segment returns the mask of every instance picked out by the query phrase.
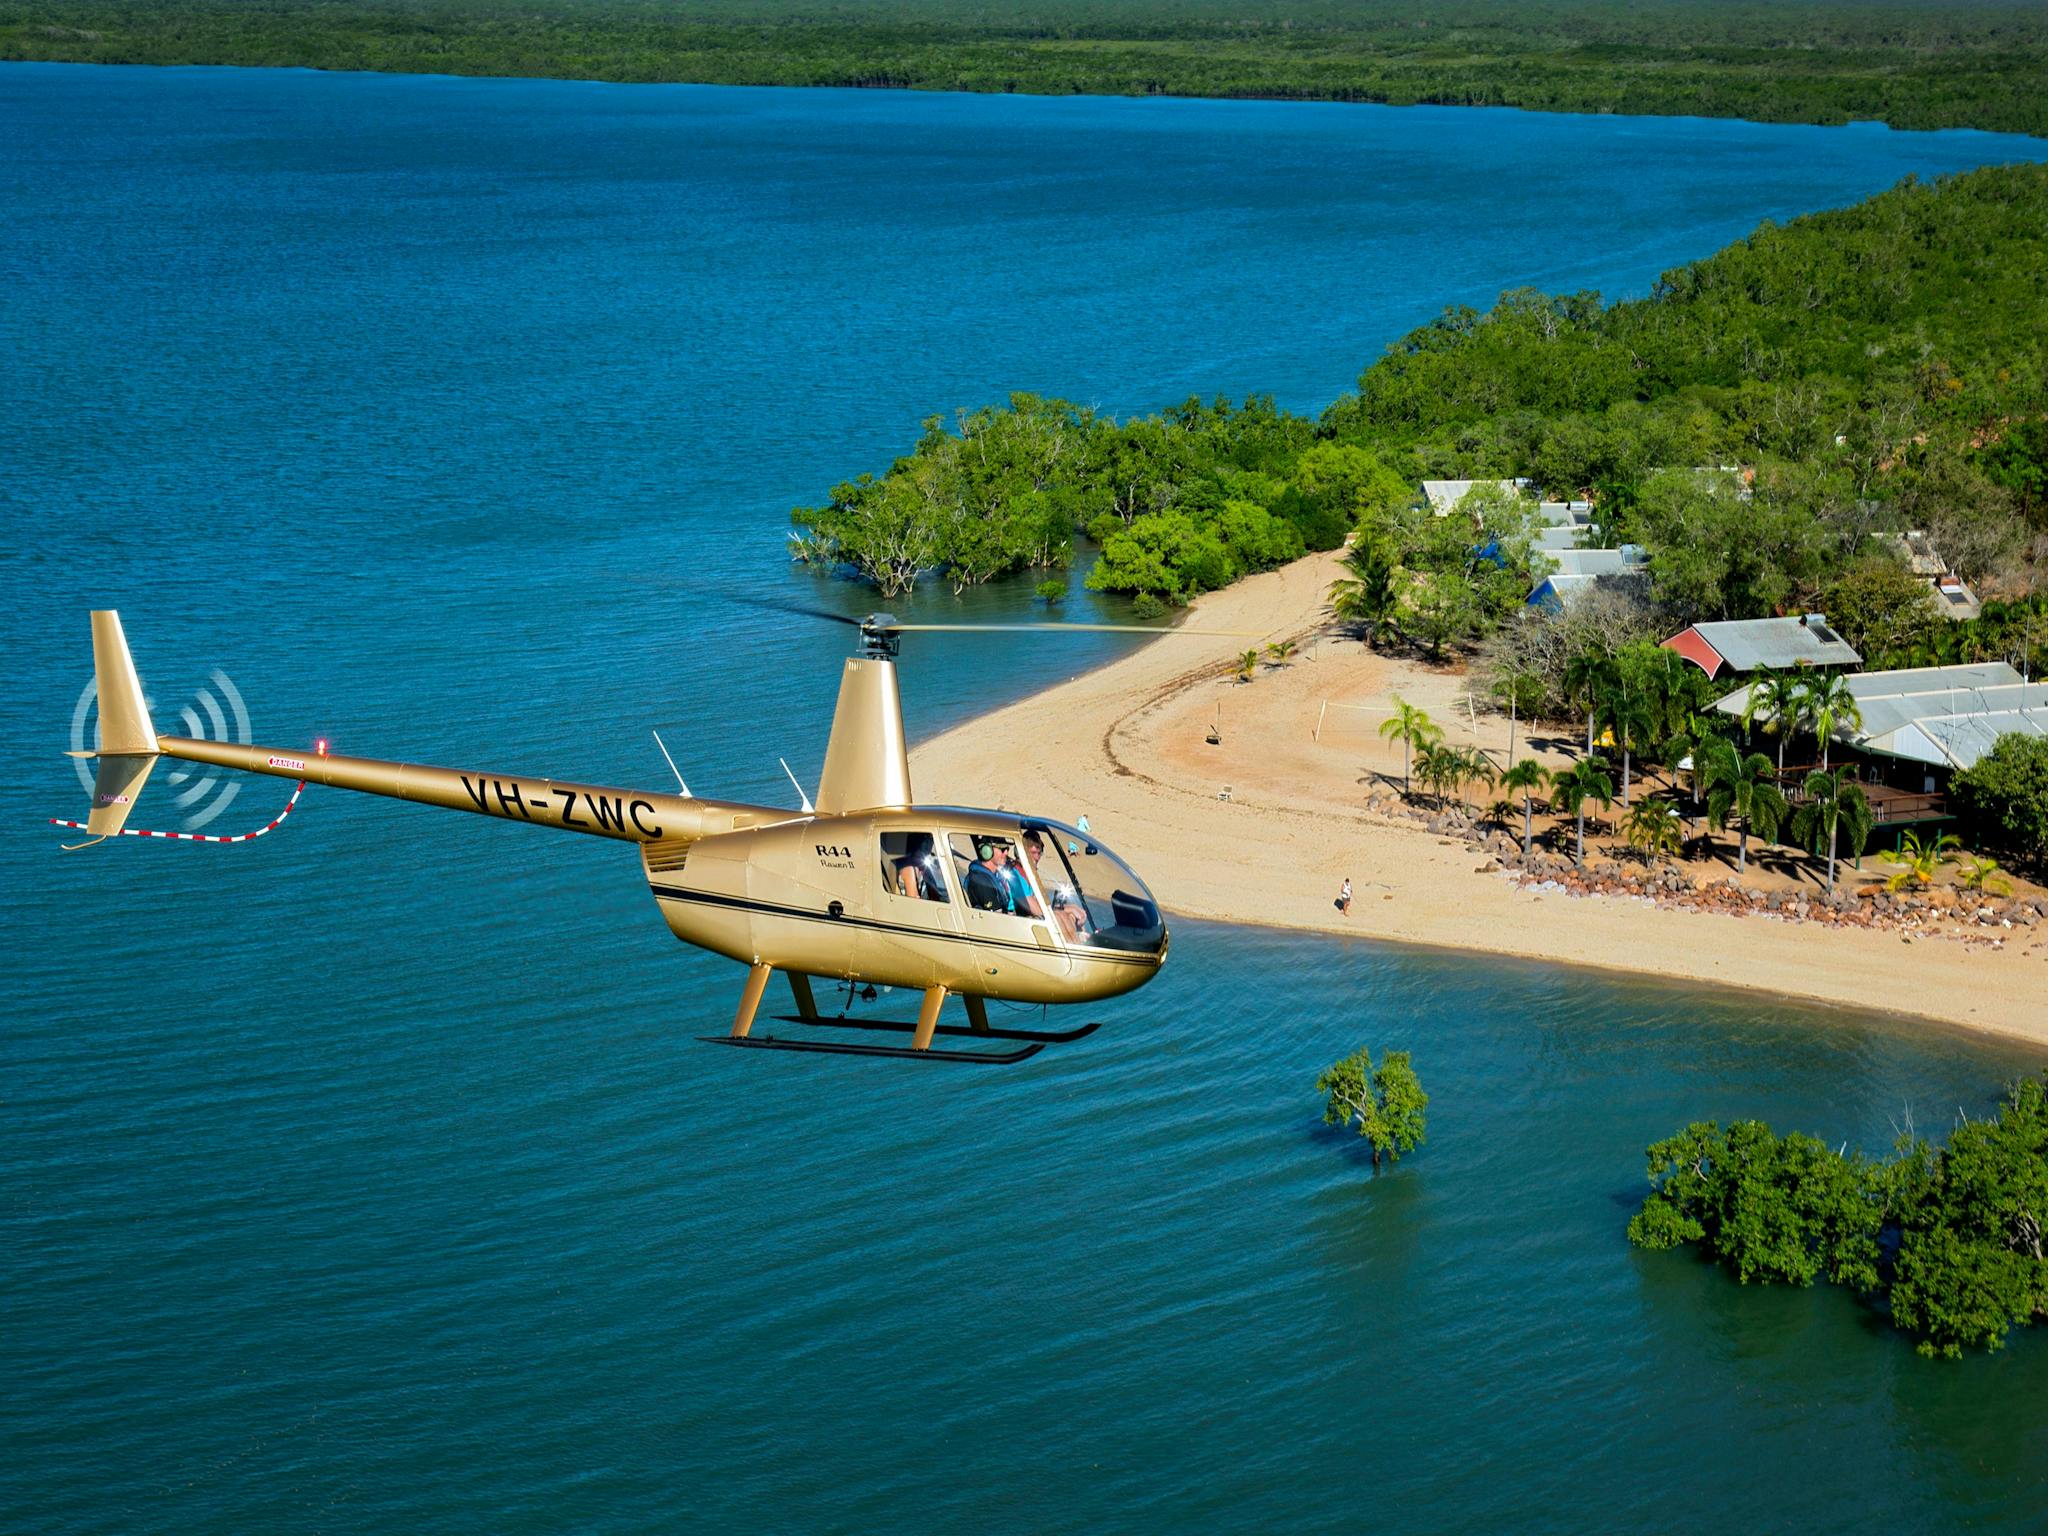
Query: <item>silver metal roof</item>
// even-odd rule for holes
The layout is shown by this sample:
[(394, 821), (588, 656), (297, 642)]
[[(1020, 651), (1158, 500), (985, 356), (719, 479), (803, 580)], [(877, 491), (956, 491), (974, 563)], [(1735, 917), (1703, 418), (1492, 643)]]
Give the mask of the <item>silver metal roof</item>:
[(2037, 697), (2023, 709), (1919, 721), (1892, 734), (1882, 742), (1869, 743), (1868, 750), (1961, 769), (1969, 768), (1990, 751), (2000, 736), (2013, 733), (2048, 737), (2048, 685), (2036, 685), (2028, 691)]
[[(2026, 683), (2007, 662), (1984, 662), (1964, 665), (1850, 674), (1844, 678), (1862, 716), (1861, 728), (1836, 732), (1839, 738), (1869, 752), (1954, 768), (1970, 767), (2005, 733), (2048, 735), (2048, 683)], [(1750, 693), (1746, 686), (1716, 703), (1717, 710), (1740, 716)]]
[(1556, 574), (1590, 576), (1619, 574), (1639, 566), (1642, 562), (1631, 557), (1631, 551), (1622, 549), (1583, 549), (1568, 548), (1546, 551), (1548, 557), (1558, 568)]
[(1736, 672), (1752, 672), (1764, 667), (1783, 669), (1803, 665), (1853, 665), (1861, 662), (1862, 656), (1821, 619), (1789, 617), (1751, 620), (1704, 622), (1691, 627)]

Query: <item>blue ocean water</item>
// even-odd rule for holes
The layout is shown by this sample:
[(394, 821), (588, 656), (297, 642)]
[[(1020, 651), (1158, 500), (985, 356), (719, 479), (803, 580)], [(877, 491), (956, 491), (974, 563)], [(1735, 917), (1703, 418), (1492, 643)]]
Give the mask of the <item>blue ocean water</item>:
[[(1839, 1294), (1764, 1292), (1621, 1241), (1646, 1142), (1691, 1117), (1752, 1115), (1881, 1148), (1906, 1114), (1937, 1128), (2039, 1054), (1903, 1022), (1523, 964), (1180, 924), (1168, 970), (1087, 1043), (1000, 1074), (749, 1056), (692, 1043), (729, 1017), (736, 973), (667, 939), (628, 852), (379, 802), (313, 793), (278, 835), (232, 849), (124, 843), (65, 857), (41, 817), (81, 808), (64, 735), (90, 666), (85, 610), (116, 605), (163, 713), (226, 669), (268, 741), (628, 783), (665, 783), (655, 724), (700, 792), (769, 799), (819, 766), (843, 634), (733, 604), (735, 591), (862, 606), (862, 593), (786, 566), (786, 509), (908, 445), (920, 417), (1035, 389), (1125, 412), (1226, 390), (1317, 408), (1406, 327), (1521, 282), (1629, 294), (1756, 224), (2044, 146), (1990, 135), (1303, 105), (761, 91), (246, 72), (0, 66), (0, 743), (14, 830), (0, 844), (0, 1526), (20, 1530), (1269, 1529), (1398, 1520), (1413, 1530), (2036, 1529), (2048, 1480), (2048, 1350), (2037, 1337), (1957, 1366), (1924, 1363)], [(1314, 1071), (1355, 1044), (1413, 1049), (1434, 1097), (1430, 1145), (1382, 1179), (1316, 1124)], [(1109, 641), (916, 645), (904, 662), (912, 729), (928, 731), (1099, 660)], [(917, 596), (920, 615), (1023, 612), (1015, 589)], [(213, 832), (268, 820), (286, 787), (251, 783)]]

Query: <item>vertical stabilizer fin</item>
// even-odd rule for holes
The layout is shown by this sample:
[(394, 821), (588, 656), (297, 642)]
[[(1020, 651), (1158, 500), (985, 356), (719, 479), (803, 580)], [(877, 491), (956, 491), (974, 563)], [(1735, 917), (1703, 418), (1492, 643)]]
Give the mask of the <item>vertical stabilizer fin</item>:
[(103, 754), (156, 754), (157, 741), (117, 611), (101, 610), (91, 612), (99, 715), (99, 751)]
[(117, 611), (97, 610), (91, 613), (98, 707), (98, 769), (87, 830), (97, 836), (113, 836), (121, 830), (157, 759), (158, 743)]
[(845, 662), (833, 724), (815, 804), (817, 814), (827, 816), (872, 809), (908, 807), (912, 801), (907, 752), (894, 662), (880, 657), (852, 657)]

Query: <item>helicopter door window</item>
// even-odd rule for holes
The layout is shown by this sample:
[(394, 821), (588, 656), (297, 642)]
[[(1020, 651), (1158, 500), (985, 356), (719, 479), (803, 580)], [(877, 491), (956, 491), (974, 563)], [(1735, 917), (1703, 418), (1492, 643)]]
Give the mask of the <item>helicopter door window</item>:
[(1015, 839), (982, 835), (972, 837), (955, 833), (951, 841), (957, 875), (969, 906), (975, 910), (1012, 916), (1029, 921), (1044, 921), (1044, 909), (1033, 888), (1030, 876), (1018, 862), (1020, 855)]
[(905, 899), (942, 903), (950, 901), (946, 878), (935, 835), (923, 832), (883, 833), (880, 839), (882, 885), (887, 893)]

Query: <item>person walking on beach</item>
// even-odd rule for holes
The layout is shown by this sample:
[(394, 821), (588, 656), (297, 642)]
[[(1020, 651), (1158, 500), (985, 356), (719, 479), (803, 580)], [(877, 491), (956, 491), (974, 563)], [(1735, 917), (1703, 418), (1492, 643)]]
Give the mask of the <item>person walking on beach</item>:
[(1336, 909), (1348, 916), (1349, 910), (1352, 900), (1352, 883), (1350, 877), (1345, 877), (1340, 892), (1335, 902)]

